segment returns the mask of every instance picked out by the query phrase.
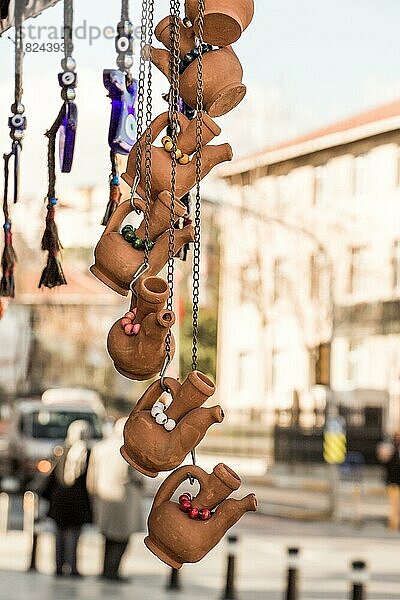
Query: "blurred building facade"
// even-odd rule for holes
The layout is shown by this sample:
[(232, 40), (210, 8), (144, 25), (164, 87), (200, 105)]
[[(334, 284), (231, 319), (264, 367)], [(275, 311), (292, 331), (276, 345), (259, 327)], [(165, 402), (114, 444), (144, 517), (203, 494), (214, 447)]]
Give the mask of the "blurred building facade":
[[(325, 402), (322, 388), (315, 386), (321, 374), (321, 359), (330, 362), (330, 385), (340, 398), (363, 404), (385, 403), (386, 421), (391, 428), (399, 426), (400, 370), (400, 101), (363, 114), (233, 163), (222, 172), (227, 185), (222, 204), (220, 303), (218, 362), (219, 393), (232, 412), (243, 416), (243, 411), (257, 419), (271, 417), (275, 410), (299, 404), (306, 424), (311, 423)], [(321, 356), (320, 344), (332, 350)]]

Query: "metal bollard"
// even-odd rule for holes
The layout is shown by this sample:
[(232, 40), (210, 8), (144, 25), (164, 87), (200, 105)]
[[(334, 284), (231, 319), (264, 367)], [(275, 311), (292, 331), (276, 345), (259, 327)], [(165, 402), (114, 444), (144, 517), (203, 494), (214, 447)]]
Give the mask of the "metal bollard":
[(227, 537), (228, 547), (227, 565), (226, 580), (226, 584), (224, 593), (221, 600), (237, 600), (235, 580), (236, 560), (237, 553), (238, 535), (232, 535)]
[(178, 569), (172, 568), (171, 571), (168, 583), (166, 589), (169, 591), (180, 591), (181, 589), (180, 572)]
[(366, 584), (368, 580), (368, 575), (367, 566), (366, 562), (362, 561), (353, 561), (351, 565), (351, 576), (350, 574), (351, 581), (350, 600), (366, 600)]
[(287, 582), (287, 586), (285, 596), (284, 595), (285, 600), (299, 600), (298, 583), (298, 563), (299, 559), (300, 549), (295, 547), (289, 547), (288, 550), (288, 559)]
[(0, 535), (6, 535), (8, 530), (9, 511), (10, 505), (10, 499), (8, 494), (3, 491), (0, 495)]

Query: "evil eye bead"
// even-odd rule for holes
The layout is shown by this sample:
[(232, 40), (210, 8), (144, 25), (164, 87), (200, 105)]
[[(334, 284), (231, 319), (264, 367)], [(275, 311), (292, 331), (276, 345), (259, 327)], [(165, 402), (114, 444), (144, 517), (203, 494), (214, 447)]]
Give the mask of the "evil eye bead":
[(126, 36), (122, 36), (116, 39), (116, 48), (117, 52), (121, 52), (122, 53), (126, 52), (130, 49), (131, 45), (131, 39)]
[(20, 114), (16, 114), (11, 118), (10, 122), (12, 127), (16, 129), (20, 129), (24, 128), (25, 122), (25, 118)]
[(74, 72), (70, 71), (65, 71), (67, 72), (62, 73), (61, 78), (62, 85), (67, 87), (73, 85), (76, 81), (76, 75)]
[(176, 426), (176, 422), (172, 419), (168, 419), (166, 423), (164, 425), (165, 430), (169, 432), (174, 430)]
[(163, 413), (159, 413), (156, 417), (155, 419), (157, 424), (165, 426), (164, 425), (167, 423), (168, 419), (167, 415)]
[(164, 404), (160, 402), (156, 402), (153, 407), (151, 411), (151, 415), (155, 418), (160, 414), (162, 414), (163, 413), (165, 409), (165, 405)]

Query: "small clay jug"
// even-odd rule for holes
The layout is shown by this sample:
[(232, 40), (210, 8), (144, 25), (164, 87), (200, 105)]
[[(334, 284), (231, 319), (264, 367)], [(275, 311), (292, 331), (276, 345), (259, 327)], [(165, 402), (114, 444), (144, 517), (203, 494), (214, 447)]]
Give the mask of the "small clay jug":
[[(182, 198), (196, 185), (196, 119), (191, 121), (180, 112), (178, 116), (180, 131), (176, 145), (185, 155), (194, 155), (189, 163), (185, 165), (177, 164), (176, 169), (176, 198)], [(203, 119), (203, 139), (201, 176), (202, 180), (217, 164), (232, 160), (233, 155), (231, 145), (225, 144), (211, 146), (207, 144), (221, 133), (221, 128), (204, 112)], [(152, 145), (152, 181), (151, 196), (155, 200), (162, 190), (171, 190), (171, 154), (162, 147)], [(146, 133), (145, 131), (130, 152), (127, 165), (127, 171), (121, 176), (127, 184), (132, 187), (135, 179), (136, 171), (137, 149), (139, 145), (142, 149), (142, 155), (140, 179), (137, 191), (140, 196), (144, 197), (145, 175), (145, 148)], [(153, 144), (162, 131), (166, 129), (169, 123), (169, 114), (166, 112), (156, 117), (151, 126), (151, 139)]]
[[(254, 494), (250, 494), (241, 500), (227, 499), (229, 495), (240, 487), (241, 481), (237, 474), (225, 465), (219, 464), (210, 475), (197, 466), (182, 466), (170, 475), (162, 484), (155, 497), (148, 521), (148, 528), (149, 534), (145, 541), (146, 546), (161, 560), (173, 568), (178, 569), (185, 563), (195, 563), (201, 560), (211, 549), (215, 547), (229, 529), (248, 511), (257, 511), (257, 501)], [(215, 511), (208, 520), (191, 519), (182, 509), (181, 505), (170, 500), (174, 493), (181, 484), (188, 478), (189, 474), (199, 481), (200, 487), (200, 493), (192, 502), (192, 507)]]
[[(180, 465), (188, 454), (201, 442), (211, 425), (222, 422), (224, 415), (220, 406), (205, 408), (200, 407), (215, 393), (215, 386), (211, 380), (203, 374), (197, 371), (192, 371), (182, 385), (177, 379), (165, 378), (165, 387), (169, 390), (172, 397), (172, 402), (166, 410), (162, 409), (163, 388), (160, 380), (153, 383), (140, 399), (130, 415), (124, 429), (124, 444), (121, 449), (121, 454), (130, 465), (145, 475), (154, 478), (162, 471), (171, 471)], [(161, 408), (155, 410), (156, 402)]]
[[(133, 277), (139, 268), (143, 264), (144, 254), (143, 250), (136, 250), (123, 237), (120, 232), (123, 221), (134, 209), (128, 199), (119, 205), (112, 216), (95, 249), (95, 263), (90, 269), (93, 274), (106, 285), (118, 293), (125, 296), (128, 294)], [(148, 276), (159, 274), (169, 260), (169, 231), (171, 219), (171, 194), (167, 191), (162, 191), (151, 206), (149, 230), (149, 238), (156, 243), (149, 254), (149, 268), (144, 275)], [(176, 254), (185, 244), (194, 241), (194, 230), (190, 224), (181, 229), (176, 229), (174, 234), (175, 240), (174, 250)], [(175, 220), (185, 215), (187, 209), (177, 198), (174, 205), (175, 211)], [(145, 227), (143, 222), (137, 231), (138, 237), (145, 238)], [(144, 201), (140, 199), (135, 199), (137, 209), (144, 211)]]
[[(163, 310), (169, 294), (169, 288), (167, 282), (157, 277), (147, 277), (140, 279), (136, 287), (137, 301), (132, 303), (131, 311), (135, 310), (135, 315), (132, 321), (132, 325), (140, 326), (134, 335), (128, 335), (124, 327), (124, 319), (117, 321), (110, 330), (107, 342), (108, 351), (117, 371), (128, 379), (140, 381), (150, 379), (161, 371), (166, 355), (166, 338), (175, 322), (175, 315), (171, 310)], [(172, 333), (170, 342), (171, 350), (171, 358), (175, 352), (175, 341)]]
[[(240, 62), (231, 46), (227, 46), (203, 53), (204, 110), (212, 117), (219, 117), (229, 112), (241, 102), (246, 94), (246, 87), (243, 83), (243, 70)], [(168, 50), (151, 48), (151, 59), (155, 66), (170, 80), (170, 18), (166, 17), (157, 26), (155, 32), (156, 37)], [(196, 108), (197, 97), (198, 60), (196, 57), (179, 76), (179, 93), (183, 100), (192, 108)], [(195, 30), (191, 27), (187, 29), (180, 20), (181, 39), (180, 44), (180, 54), (181, 60), (195, 48), (196, 42)], [(145, 54), (150, 55), (147, 48)]]
[[(227, 46), (237, 41), (245, 30), (250, 24), (254, 15), (254, 0), (211, 0), (205, 0), (205, 7), (203, 37), (204, 42), (217, 46)], [(193, 24), (196, 35), (199, 33), (198, 26), (198, 0), (186, 0), (185, 5), (186, 16)]]

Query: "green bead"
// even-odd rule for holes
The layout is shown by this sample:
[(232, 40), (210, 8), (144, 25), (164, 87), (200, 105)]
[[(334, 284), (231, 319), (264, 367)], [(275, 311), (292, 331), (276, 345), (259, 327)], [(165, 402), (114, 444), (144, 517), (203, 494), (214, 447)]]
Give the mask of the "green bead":
[(124, 226), (121, 232), (124, 237), (129, 232), (133, 232), (134, 230), (133, 226), (128, 224), (129, 225)]
[(150, 240), (147, 243), (148, 250), (150, 251), (154, 248), (155, 244), (155, 242)]
[(124, 234), (124, 238), (127, 242), (132, 243), (136, 238), (134, 231), (132, 230), (133, 231), (128, 231)]
[(132, 244), (133, 248), (137, 250), (139, 250), (143, 249), (143, 240), (140, 238), (136, 237), (133, 241)]

